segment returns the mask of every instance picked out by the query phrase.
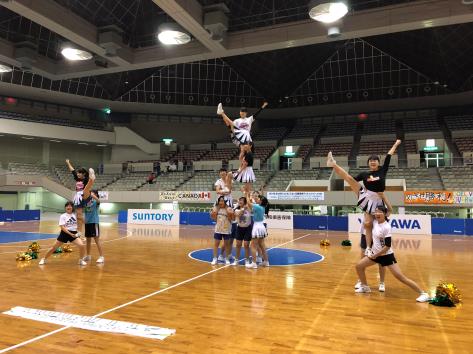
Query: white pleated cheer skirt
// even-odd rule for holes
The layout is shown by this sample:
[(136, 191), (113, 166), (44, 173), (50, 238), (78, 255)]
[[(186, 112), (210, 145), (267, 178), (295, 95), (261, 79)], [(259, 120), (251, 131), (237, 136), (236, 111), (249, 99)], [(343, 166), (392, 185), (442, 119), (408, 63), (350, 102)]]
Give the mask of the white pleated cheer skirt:
[(256, 178), (252, 167), (246, 167), (238, 174), (239, 173), (235, 173), (234, 178), (235, 181), (243, 183), (254, 183), (256, 180)]
[(252, 238), (265, 238), (267, 235), (267, 230), (263, 222), (254, 222), (252, 229)]
[(360, 208), (365, 212), (370, 214), (374, 214), (375, 210), (376, 209), (378, 205), (384, 205), (384, 203), (381, 197), (375, 192), (373, 192), (362, 187), (359, 192), (358, 201), (357, 205)]
[(248, 144), (253, 141), (252, 140), (250, 133), (250, 131), (243, 129), (239, 129), (235, 127), (232, 133), (231, 134), (231, 139), (233, 143), (237, 146)]
[(83, 195), (83, 191), (77, 191), (73, 198), (73, 202), (75, 207), (82, 207)]

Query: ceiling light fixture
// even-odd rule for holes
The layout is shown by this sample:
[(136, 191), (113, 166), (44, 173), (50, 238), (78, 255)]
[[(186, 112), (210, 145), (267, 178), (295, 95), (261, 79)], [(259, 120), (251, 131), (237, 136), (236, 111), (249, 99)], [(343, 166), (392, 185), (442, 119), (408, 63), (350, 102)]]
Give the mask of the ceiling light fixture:
[(71, 43), (65, 43), (62, 48), (61, 53), (66, 59), (73, 61), (82, 61), (89, 60), (93, 58), (93, 54), (85, 50), (79, 48), (75, 45)]
[(346, 3), (342, 1), (330, 0), (314, 0), (309, 3), (309, 16), (314, 20), (325, 23), (332, 23), (337, 21), (343, 17), (348, 13), (348, 7)]
[(166, 45), (181, 45), (189, 43), (191, 40), (191, 36), (186, 32), (180, 28), (177, 24), (173, 23), (165, 23), (159, 26), (159, 31), (158, 38), (160, 42)]
[(7, 73), (12, 71), (13, 70), (12, 67), (4, 64), (0, 64), (0, 73)]

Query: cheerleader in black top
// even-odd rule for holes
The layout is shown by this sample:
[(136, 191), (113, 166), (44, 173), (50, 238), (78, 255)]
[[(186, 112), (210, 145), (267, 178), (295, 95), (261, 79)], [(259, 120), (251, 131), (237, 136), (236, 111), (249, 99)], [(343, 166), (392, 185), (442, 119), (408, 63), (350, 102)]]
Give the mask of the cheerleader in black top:
[(243, 154), (240, 160), (240, 167), (237, 172), (235, 172), (234, 176), (234, 180), (245, 184), (244, 189), (244, 193), (250, 193), (252, 188), (252, 184), (256, 181), (256, 178), (253, 169), (253, 161), (254, 145), (255, 144), (251, 143), (246, 145), (242, 145), (243, 151), (242, 149)]
[[(331, 152), (328, 153), (327, 166), (333, 168), (337, 174), (347, 182), (358, 197), (358, 201), (357, 205), (364, 211), (364, 223), (366, 234), (367, 247), (366, 252), (367, 255), (371, 254), (372, 234), (372, 229), (374, 217), (374, 211), (378, 205), (384, 205), (384, 202), (378, 193), (384, 192), (386, 183), (386, 177), (389, 167), (391, 157), (395, 152), (397, 148), (402, 142), (398, 139), (388, 152), (382, 167), (380, 164), (380, 160), (379, 156), (375, 155), (370, 156), (368, 160), (369, 171), (361, 173), (354, 178), (350, 175), (341, 167), (336, 164)], [(363, 186), (358, 182), (363, 181)]]

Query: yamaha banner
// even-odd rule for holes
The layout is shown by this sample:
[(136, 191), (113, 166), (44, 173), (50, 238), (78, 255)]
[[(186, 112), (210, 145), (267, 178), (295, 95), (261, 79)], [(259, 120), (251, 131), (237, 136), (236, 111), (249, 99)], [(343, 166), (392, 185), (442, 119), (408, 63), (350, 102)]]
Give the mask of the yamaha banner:
[[(432, 235), (431, 224), (431, 215), (400, 215), (394, 214), (389, 217), (389, 222), (391, 226), (391, 230), (393, 234), (420, 235)], [(364, 219), (364, 214), (349, 214), (349, 233), (360, 233), (362, 223)]]

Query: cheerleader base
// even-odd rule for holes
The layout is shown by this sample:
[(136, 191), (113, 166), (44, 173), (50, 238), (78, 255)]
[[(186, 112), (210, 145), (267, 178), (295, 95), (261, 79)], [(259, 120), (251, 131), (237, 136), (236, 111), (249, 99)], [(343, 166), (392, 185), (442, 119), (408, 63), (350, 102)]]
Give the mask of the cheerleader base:
[(374, 214), (375, 211), (378, 205), (384, 205), (384, 203), (381, 197), (375, 192), (368, 190), (363, 187), (359, 190), (358, 202), (357, 204), (359, 208), (360, 208), (365, 212), (369, 214)]
[(252, 167), (246, 167), (239, 173), (235, 173), (234, 178), (235, 181), (242, 183), (254, 183), (256, 180), (256, 178)]
[(252, 230), (252, 238), (265, 238), (267, 235), (267, 230), (263, 222), (254, 222)]
[[(224, 199), (225, 203), (228, 207), (233, 207), (233, 198), (231, 194), (227, 194), (229, 195), (224, 195)], [(218, 203), (218, 199), (220, 198), (217, 198), (216, 202), (215, 200), (215, 205), (219, 204)]]

